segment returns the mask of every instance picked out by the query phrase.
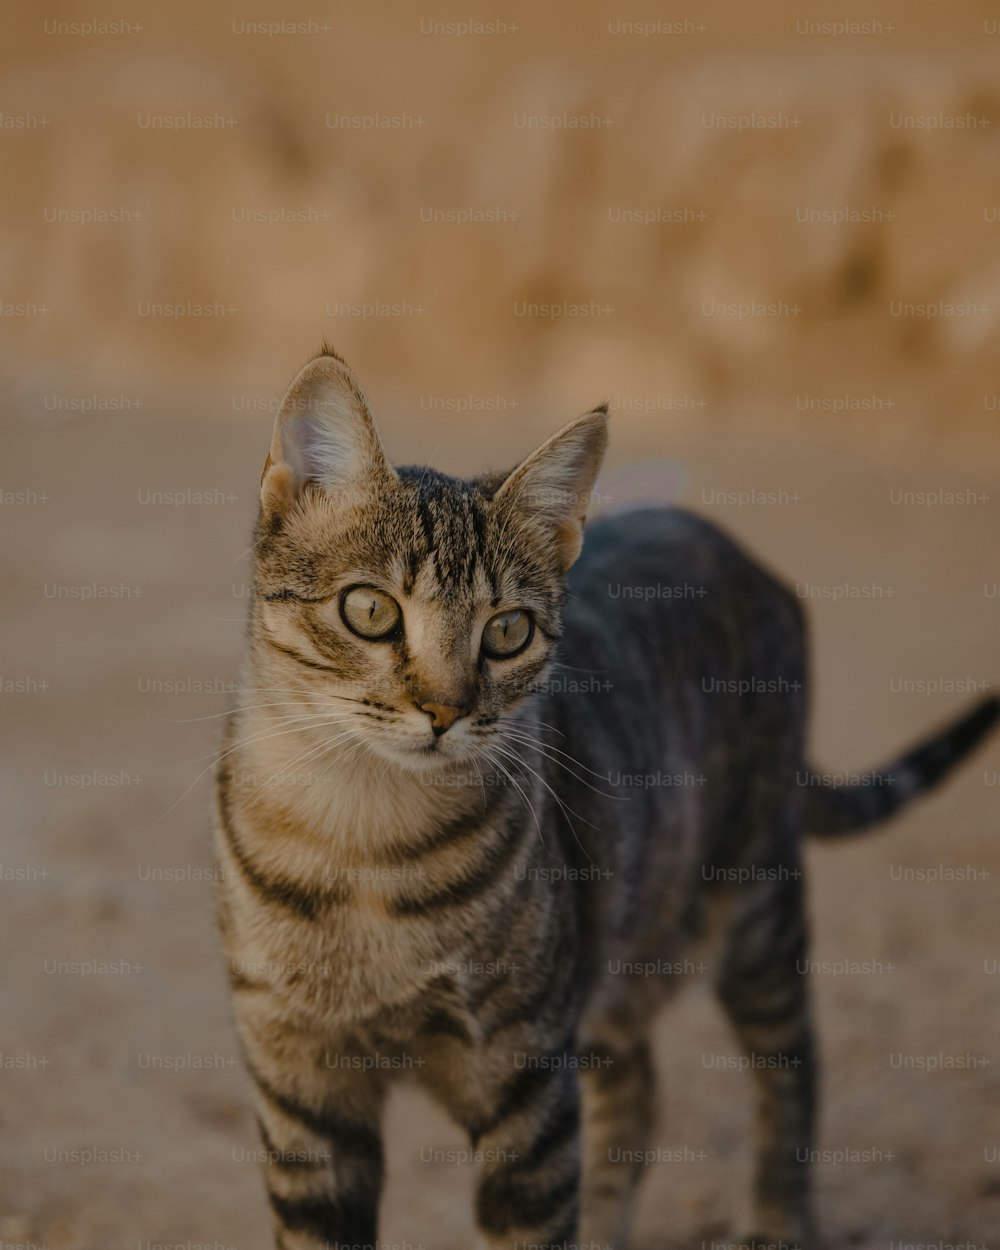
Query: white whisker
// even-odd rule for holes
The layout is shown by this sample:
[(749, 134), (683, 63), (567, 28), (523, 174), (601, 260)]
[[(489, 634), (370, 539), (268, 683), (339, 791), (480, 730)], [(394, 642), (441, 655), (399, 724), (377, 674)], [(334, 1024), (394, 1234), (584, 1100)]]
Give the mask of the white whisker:
[(517, 781), (507, 769), (493, 755), (490, 751), (486, 750), (484, 754), (491, 764), (496, 768), (514, 785), (535, 821), (537, 831), (542, 847), (546, 850), (540, 822), (534, 807)]
[(593, 829), (599, 830), (599, 826), (593, 824), (568, 807), (540, 773), (527, 764), (514, 752), (498, 745), (497, 750), (504, 754), (506, 758), (515, 760), (521, 766), (534, 776), (550, 793), (562, 812), (578, 846), (593, 867), (597, 867), (577, 834), (570, 817), (574, 816)]
[(538, 749), (553, 765), (562, 768), (580, 784), (605, 798), (625, 802), (629, 801), (628, 797), (601, 790), (587, 782), (585, 778), (580, 777), (567, 765), (548, 752), (553, 752), (570, 760), (585, 771), (598, 778), (607, 779), (564, 751), (546, 744), (526, 733), (519, 734), (507, 729), (499, 733), (507, 741), (516, 742)]

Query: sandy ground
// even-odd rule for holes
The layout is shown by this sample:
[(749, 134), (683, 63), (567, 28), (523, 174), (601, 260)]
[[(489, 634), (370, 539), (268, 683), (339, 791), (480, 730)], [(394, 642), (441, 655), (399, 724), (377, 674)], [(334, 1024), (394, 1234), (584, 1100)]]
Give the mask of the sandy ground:
[[(3, 832), (0, 925), (4, 969), (0, 1082), (0, 1242), (79, 1250), (173, 1244), (263, 1250), (271, 1244), (246, 1082), (238, 1064), (211, 916), (208, 838), (209, 769), (241, 639), (247, 538), (269, 419), (264, 414), (211, 416), (209, 403), (176, 395), (132, 413), (48, 422), (24, 411), (3, 470), (4, 503)], [(1000, 739), (995, 739), (943, 790), (878, 837), (809, 853), (817, 961), (868, 961), (874, 971), (814, 978), (826, 1076), (821, 1148), (834, 1153), (817, 1167), (820, 1213), (831, 1245), (968, 1241), (992, 1247), (1000, 1234), (1000, 910), (997, 906)], [(975, 696), (961, 689), (998, 677), (1000, 471), (995, 464), (956, 467), (946, 449), (907, 465), (867, 457), (818, 435), (661, 417), (656, 426), (620, 429), (613, 455), (670, 458), (662, 480), (683, 480), (682, 499), (720, 519), (793, 582), (880, 588), (879, 596), (812, 603), (816, 657), (815, 755), (828, 767), (868, 767)], [(736, 1052), (705, 986), (696, 982), (659, 1028), (662, 1116), (658, 1145), (675, 1153), (649, 1167), (639, 1210), (639, 1248), (691, 1245), (726, 1235), (746, 1168), (749, 1078), (720, 1064)], [(461, 1147), (459, 1134), (416, 1093), (402, 1091), (389, 1112), (390, 1165), (382, 1237), (398, 1245), (453, 1250), (470, 1244), (472, 1167), (420, 1152)], [(465, 417), (431, 426), (399, 417), (385, 421), (392, 453), (472, 470), (529, 445), (548, 423), (486, 437)], [(989, 499), (947, 507), (893, 502), (895, 490), (982, 491)], [(751, 489), (785, 492), (774, 505), (714, 503), (714, 492)], [(207, 492), (172, 505), (155, 492)]]

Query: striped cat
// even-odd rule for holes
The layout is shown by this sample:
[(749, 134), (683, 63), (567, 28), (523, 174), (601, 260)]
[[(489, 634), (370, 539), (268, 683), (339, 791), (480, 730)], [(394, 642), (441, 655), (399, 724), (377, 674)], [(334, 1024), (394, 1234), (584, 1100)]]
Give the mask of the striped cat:
[(241, 690), (218, 773), (219, 912), (240, 1039), (252, 1078), (278, 1246), (286, 1250), (374, 1246), (383, 1173), (382, 1108), (391, 1080), (407, 1074), (429, 1090), (482, 1153), (474, 1219), (488, 1247), (626, 1246), (637, 1168), (652, 1127), (651, 1021), (681, 977), (615, 975), (623, 964), (675, 965), (694, 940), (707, 939), (719, 999), (753, 1065), (759, 1096), (751, 1242), (807, 1243), (813, 1236), (807, 1163), (813, 1133), (816, 1065), (806, 979), (795, 970), (806, 949), (801, 832), (845, 835), (887, 816), (936, 781), (998, 718), (994, 699), (857, 790), (803, 786), (807, 669), (803, 619), (798, 600), (709, 523), (681, 511), (651, 509), (602, 519), (583, 536), (584, 515), (606, 445), (606, 409), (595, 409), (562, 429), (511, 472), (458, 481), (428, 468), (392, 468), (382, 450), (363, 392), (345, 362), (327, 349), (296, 377), (280, 411), (262, 480), (248, 640)]

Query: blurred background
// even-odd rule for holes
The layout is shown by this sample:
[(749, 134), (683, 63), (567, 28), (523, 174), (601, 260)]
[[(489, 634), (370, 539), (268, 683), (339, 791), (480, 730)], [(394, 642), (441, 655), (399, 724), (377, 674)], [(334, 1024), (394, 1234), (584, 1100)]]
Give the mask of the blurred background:
[[(808, 599), (815, 648), (814, 755), (826, 768), (867, 768), (983, 692), (997, 676), (1000, 248), (1000, 19), (993, 4), (604, 4), (261, 4), (34, 4), (13, 0), (0, 47), (0, 325), (4, 614), (2, 793), (0, 1087), (0, 1246), (265, 1249), (270, 1243), (247, 1087), (239, 1067), (212, 925), (207, 806), (219, 725), (233, 689), (247, 594), (245, 553), (271, 424), (285, 384), (325, 336), (348, 358), (369, 390), (391, 456), (467, 473), (515, 460), (576, 412), (608, 397), (615, 418), (605, 504), (650, 497), (698, 508), (729, 528)], [(945, 789), (878, 838), (811, 853), (819, 1021), (826, 1065), (819, 1211), (831, 1245), (995, 1242), (1000, 1224), (1000, 911), (997, 907), (999, 744), (989, 743)], [(748, 1079), (712, 1058), (735, 1053), (706, 986), (698, 984), (661, 1026), (663, 1159), (651, 1163), (639, 1218), (641, 1249), (726, 1239), (747, 1165)], [(473, 1169), (447, 1153), (461, 1142), (437, 1112), (409, 1092), (393, 1103), (386, 1242), (449, 1249), (469, 1244)]]

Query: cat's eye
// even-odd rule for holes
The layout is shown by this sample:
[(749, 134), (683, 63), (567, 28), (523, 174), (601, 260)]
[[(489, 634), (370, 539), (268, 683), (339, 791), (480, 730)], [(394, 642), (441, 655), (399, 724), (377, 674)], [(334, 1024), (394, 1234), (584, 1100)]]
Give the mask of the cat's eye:
[(347, 590), (341, 597), (340, 608), (342, 618), (350, 630), (361, 637), (372, 640), (384, 639), (396, 630), (401, 620), (401, 610), (393, 598), (377, 588), (368, 586), (357, 586)]
[(529, 643), (533, 634), (533, 624), (531, 616), (523, 610), (509, 610), (495, 615), (487, 622), (482, 635), (482, 651), (491, 658), (509, 658), (521, 652)]

